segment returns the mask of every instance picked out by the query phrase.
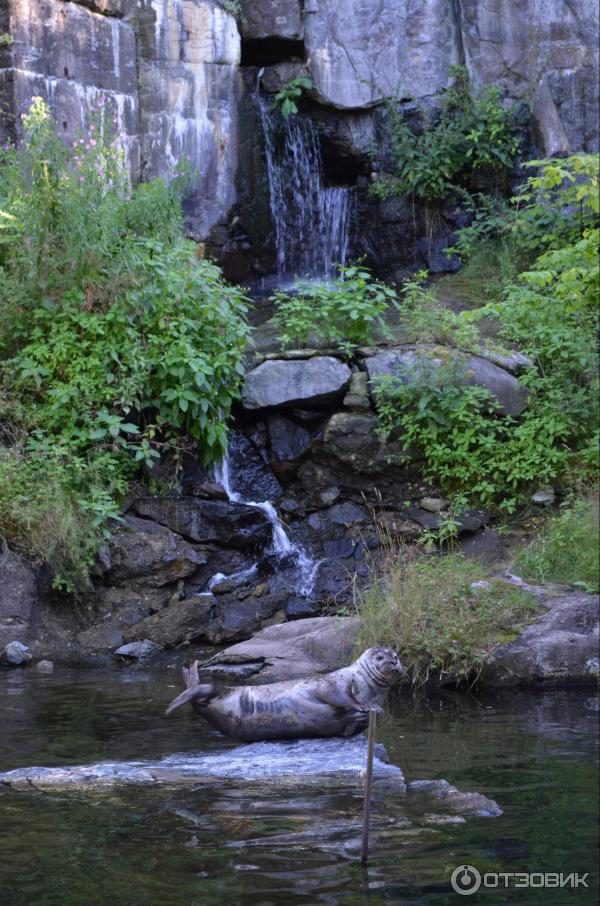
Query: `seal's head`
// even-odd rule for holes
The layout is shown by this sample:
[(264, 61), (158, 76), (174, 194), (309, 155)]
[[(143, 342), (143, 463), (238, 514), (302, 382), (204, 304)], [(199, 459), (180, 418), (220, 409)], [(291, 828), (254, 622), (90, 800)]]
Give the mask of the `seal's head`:
[(364, 664), (365, 668), (372, 678), (379, 684), (383, 684), (390, 685), (402, 677), (406, 672), (401, 664), (397, 654), (391, 648), (379, 647), (371, 647), (362, 654), (359, 660)]

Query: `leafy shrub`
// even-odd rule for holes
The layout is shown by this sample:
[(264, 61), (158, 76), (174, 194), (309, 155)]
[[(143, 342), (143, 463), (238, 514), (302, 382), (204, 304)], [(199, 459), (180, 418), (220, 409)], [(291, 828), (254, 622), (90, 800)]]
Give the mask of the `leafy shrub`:
[[(244, 302), (238, 290), (223, 284), (216, 266), (198, 259), (194, 244), (184, 239), (180, 201), (187, 175), (181, 171), (170, 185), (158, 180), (130, 189), (122, 151), (107, 129), (108, 108), (99, 100), (88, 134), (65, 149), (43, 102), (37, 98), (24, 119), (25, 137), (22, 147), (3, 149), (0, 159), (0, 290), (3, 303), (0, 348), (5, 358), (1, 372), (0, 427), (15, 450), (1, 461), (0, 487), (8, 493), (7, 475), (26, 490), (31, 476), (45, 472), (56, 523), (61, 509), (70, 523), (80, 518), (89, 561), (93, 551), (88, 524), (95, 530), (96, 547), (101, 542), (108, 518), (118, 514), (118, 499), (141, 463), (152, 464), (166, 447), (178, 445), (181, 435), (194, 436), (206, 463), (221, 458), (225, 443), (226, 421), (243, 373), (242, 352), (247, 334)], [(33, 482), (22, 498), (23, 520), (10, 500), (0, 502), (0, 529), (38, 559), (45, 559), (71, 588), (81, 585), (80, 551), (69, 543), (78, 533), (66, 530), (60, 556), (39, 545), (35, 517), (46, 520), (41, 483)], [(69, 548), (73, 569), (67, 566)]]
[(285, 119), (298, 113), (298, 109), (297, 102), (301, 97), (304, 92), (315, 88), (313, 83), (307, 76), (298, 76), (284, 84), (274, 97), (273, 106), (279, 110)]
[(414, 684), (424, 683), (430, 676), (449, 674), (459, 680), (476, 680), (488, 653), (494, 645), (516, 635), (522, 623), (527, 622), (535, 613), (536, 605), (532, 598), (520, 589), (498, 580), (487, 580), (488, 585), (472, 586), (475, 582), (487, 581), (481, 566), (457, 553), (425, 556), (416, 549), (395, 541), (392, 535), (386, 532), (380, 540), (384, 554), (376, 570), (373, 584), (365, 593), (359, 605), (362, 628), (359, 640), (361, 646), (378, 644), (391, 646), (400, 653), (401, 660)]
[(383, 197), (390, 195), (412, 195), (425, 202), (437, 202), (453, 195), (457, 186), (468, 184), (474, 173), (490, 168), (499, 173), (507, 173), (513, 165), (519, 150), (519, 122), (515, 109), (503, 107), (500, 89), (496, 87), (485, 87), (478, 96), (473, 97), (465, 68), (458, 66), (453, 68), (454, 84), (444, 95), (441, 112), (435, 125), (428, 124), (422, 111), (420, 131), (415, 132), (406, 124), (394, 101), (389, 102), (386, 109), (386, 118), (390, 157), (393, 168), (393, 176), (375, 183), (374, 192)]
[(540, 238), (534, 233), (543, 216), (527, 209), (525, 225), (519, 222), (518, 231), (531, 230), (531, 246), (546, 249), (516, 281), (505, 287), (502, 299), (463, 316), (472, 321), (492, 315), (500, 325), (500, 340), (518, 344), (536, 364), (520, 378), (530, 391), (529, 406), (519, 420), (495, 415), (492, 397), (480, 388), (470, 386), (451, 355), (439, 369), (426, 364), (417, 365), (413, 373), (381, 382), (377, 391), (383, 434), (399, 431), (422, 452), (426, 474), (443, 484), (446, 491), (512, 512), (535, 485), (576, 480), (594, 468), (595, 439), (598, 431), (596, 327), (597, 323), (598, 265), (597, 253), (598, 228), (592, 225), (597, 212), (597, 176), (591, 159), (578, 157), (567, 161), (545, 163), (528, 184), (531, 191), (553, 189), (555, 207), (574, 196), (581, 201), (579, 234), (568, 233), (572, 240), (565, 244), (562, 228), (552, 237)]
[(350, 350), (361, 343), (369, 342), (375, 329), (385, 330), (385, 315), (390, 305), (396, 305), (397, 299), (395, 291), (382, 283), (375, 281), (363, 266), (340, 267), (340, 277), (330, 282), (297, 281), (293, 294), (278, 292), (273, 296), (276, 308), (275, 322), (280, 332), (281, 341), (285, 347), (292, 344), (305, 345), (313, 335), (322, 341)]
[(540, 535), (518, 554), (514, 566), (527, 579), (537, 582), (556, 581), (583, 587), (588, 592), (600, 592), (600, 554), (598, 497), (569, 501), (561, 513), (549, 517)]
[(477, 350), (480, 339), (479, 331), (469, 320), (467, 312), (456, 313), (451, 309), (441, 304), (435, 288), (427, 288), (424, 283), (428, 273), (423, 271), (417, 273), (403, 283), (401, 300), (398, 306), (399, 318), (398, 325), (400, 333), (406, 342), (427, 344), (436, 343), (451, 345), (464, 350)]

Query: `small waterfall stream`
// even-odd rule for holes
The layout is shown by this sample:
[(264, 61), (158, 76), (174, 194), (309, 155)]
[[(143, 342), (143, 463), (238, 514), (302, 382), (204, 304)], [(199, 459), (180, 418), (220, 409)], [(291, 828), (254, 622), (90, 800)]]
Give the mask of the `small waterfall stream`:
[[(280, 558), (288, 557), (293, 558), (298, 576), (294, 591), (300, 596), (307, 597), (311, 594), (321, 561), (315, 560), (309, 556), (301, 545), (293, 542), (288, 534), (273, 505), (270, 501), (254, 501), (245, 499), (233, 489), (231, 480), (229, 458), (227, 453), (222, 462), (214, 468), (214, 480), (221, 485), (231, 502), (243, 504), (261, 510), (269, 521), (272, 531), (272, 552)], [(258, 567), (256, 563), (248, 568), (228, 575), (217, 573), (209, 581), (207, 588), (209, 593), (216, 584), (226, 578), (238, 579), (242, 580), (256, 573)]]
[(299, 114), (283, 117), (273, 109), (270, 99), (261, 95), (257, 85), (256, 97), (265, 139), (267, 170), (270, 194), (270, 207), (275, 227), (278, 274), (279, 278), (307, 277), (329, 279), (335, 278), (337, 265), (346, 265), (349, 242), (349, 230), (353, 197), (352, 190), (346, 187), (329, 187), (325, 185), (317, 130), (310, 119)]

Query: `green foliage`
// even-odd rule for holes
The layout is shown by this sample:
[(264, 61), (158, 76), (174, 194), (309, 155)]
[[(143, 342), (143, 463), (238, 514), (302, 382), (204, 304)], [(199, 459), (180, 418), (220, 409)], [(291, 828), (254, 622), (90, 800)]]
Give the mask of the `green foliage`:
[(390, 305), (396, 305), (397, 297), (393, 289), (373, 279), (367, 269), (359, 265), (348, 267), (340, 267), (340, 278), (329, 282), (298, 281), (292, 294), (278, 292), (273, 297), (276, 307), (275, 322), (280, 332), (281, 341), (284, 346), (307, 344), (312, 336), (320, 341), (339, 347), (349, 352), (360, 343), (369, 343), (376, 328), (385, 332), (385, 315)]
[[(197, 258), (195, 246), (183, 238), (180, 199), (187, 177), (181, 171), (170, 186), (158, 180), (131, 189), (126, 178), (123, 155), (105, 127), (108, 112), (100, 101), (88, 134), (66, 149), (58, 138), (46, 106), (37, 98), (24, 120), (25, 138), (22, 147), (3, 150), (0, 160), (0, 292), (3, 302), (0, 348), (3, 353), (0, 425), (15, 450), (1, 465), (26, 488), (30, 476), (46, 469), (54, 511), (81, 515), (86, 526), (90, 517), (98, 546), (109, 518), (117, 514), (119, 497), (141, 464), (152, 465), (165, 447), (177, 445), (182, 434), (196, 439), (205, 462), (219, 460), (225, 447), (226, 422), (243, 373), (242, 352), (246, 337), (245, 306), (239, 291), (222, 283), (217, 267)], [(39, 548), (32, 525), (45, 506), (42, 485), (32, 482), (29, 493), (30, 509), (19, 528), (18, 512), (0, 504), (0, 530), (35, 556), (45, 558), (71, 588), (81, 585), (80, 551), (72, 549), (73, 569), (67, 568), (67, 557)], [(91, 556), (93, 543), (82, 545)]]
[(224, 10), (232, 16), (239, 21), (242, 15), (242, 9), (240, 0), (220, 0), (220, 4)]
[(444, 94), (442, 109), (435, 124), (427, 123), (422, 111), (419, 131), (415, 132), (407, 125), (395, 102), (389, 102), (386, 109), (386, 118), (393, 174), (375, 184), (375, 193), (381, 196), (410, 194), (425, 202), (437, 202), (452, 196), (458, 186), (469, 185), (474, 174), (489, 169), (501, 174), (508, 172), (513, 165), (519, 150), (518, 119), (514, 109), (503, 106), (500, 88), (485, 87), (476, 97), (472, 94), (465, 68), (457, 66), (453, 71), (455, 85)]
[(540, 535), (518, 554), (514, 567), (527, 579), (537, 582), (555, 581), (579, 586), (591, 593), (600, 592), (600, 578), (599, 571), (600, 557), (598, 497), (591, 497), (567, 502), (561, 512), (548, 518)]
[[(358, 642), (362, 647), (375, 644), (391, 646), (400, 653), (401, 660), (414, 684), (421, 684), (433, 675), (450, 675), (464, 681), (475, 681), (489, 651), (498, 643), (514, 637), (535, 612), (536, 605), (532, 598), (520, 589), (501, 581), (488, 579), (480, 566), (457, 553), (425, 556), (409, 546), (397, 543), (389, 535), (381, 539), (384, 554), (378, 566), (374, 582), (358, 605), (363, 628)], [(482, 580), (488, 584), (472, 586)]]
[(287, 119), (289, 116), (298, 114), (298, 108), (297, 103), (304, 92), (315, 88), (313, 83), (307, 76), (298, 76), (284, 84), (275, 97), (273, 101), (273, 106), (279, 109), (283, 117)]
[(13, 36), (9, 33), (4, 32), (0, 34), (0, 47), (10, 47), (14, 42)]
[(541, 242), (546, 249), (516, 281), (507, 285), (501, 300), (464, 315), (469, 321), (492, 316), (500, 326), (500, 340), (518, 344), (536, 363), (520, 378), (531, 393), (528, 407), (519, 420), (495, 415), (493, 398), (484, 389), (471, 386), (457, 356), (441, 349), (442, 365), (421, 361), (408, 373), (380, 381), (377, 391), (379, 412), (384, 435), (396, 430), (421, 451), (427, 475), (440, 482), (447, 492), (513, 512), (535, 485), (576, 480), (592, 471), (598, 426), (596, 337), (598, 281), (598, 228), (591, 225), (597, 210), (597, 177), (588, 157), (543, 164), (539, 174), (528, 181), (531, 190), (553, 188), (557, 207), (575, 194), (581, 203), (579, 219), (580, 229), (565, 245), (561, 226), (553, 237), (538, 238), (532, 225), (542, 222), (542, 214), (528, 208), (519, 229), (529, 236), (533, 248)]

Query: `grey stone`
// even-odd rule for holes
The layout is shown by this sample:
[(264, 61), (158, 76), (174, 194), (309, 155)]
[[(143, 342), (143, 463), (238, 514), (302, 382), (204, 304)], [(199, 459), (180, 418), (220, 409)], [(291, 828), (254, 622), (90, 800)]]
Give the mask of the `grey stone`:
[(317, 356), (307, 360), (280, 360), (266, 361), (247, 374), (242, 393), (242, 402), (244, 407), (249, 410), (271, 407), (289, 407), (299, 405), (321, 405), (333, 402), (342, 396), (350, 381), (351, 371), (347, 365), (330, 356)]
[(302, 6), (300, 0), (241, 0), (241, 31), (244, 38), (259, 39), (273, 37), (292, 39), (301, 39), (303, 35)]
[(293, 463), (299, 459), (310, 449), (312, 442), (312, 435), (304, 428), (279, 413), (269, 414), (268, 423), (268, 430), (272, 455), (276, 461), (284, 463)]
[(419, 500), (419, 506), (423, 509), (433, 513), (439, 513), (448, 507), (447, 501), (441, 498), (426, 497)]
[[(171, 785), (192, 785), (202, 782), (221, 784), (225, 780), (236, 783), (265, 782), (269, 784), (290, 785), (317, 783), (323, 787), (355, 786), (363, 777), (366, 763), (367, 741), (363, 735), (349, 739), (332, 738), (286, 742), (259, 742), (201, 755), (187, 753), (168, 756), (158, 761), (109, 762), (62, 768), (35, 767), (18, 769), (0, 774), (0, 784), (14, 788), (32, 786), (50, 791), (76, 787), (84, 789), (130, 783), (139, 784), (165, 783)], [(383, 752), (379, 749), (374, 761), (374, 777), (394, 786), (398, 793), (405, 793), (406, 787), (401, 769), (378, 757)]]
[(125, 642), (145, 640), (165, 648), (172, 648), (182, 643), (196, 640), (203, 637), (210, 620), (211, 614), (215, 601), (205, 596), (192, 596), (170, 604), (158, 613), (150, 616), (129, 628), (125, 634)]
[(527, 627), (515, 641), (498, 646), (490, 653), (481, 675), (481, 681), (498, 686), (526, 684), (557, 685), (595, 685), (598, 679), (599, 661), (598, 596), (578, 592), (547, 599), (545, 603), (550, 609), (533, 624)]
[(206, 553), (191, 544), (162, 525), (147, 519), (141, 519), (130, 515), (125, 518), (125, 524), (116, 530), (110, 540), (108, 548), (108, 561), (110, 565), (103, 577), (105, 582), (116, 586), (128, 584), (133, 581), (143, 585), (159, 587), (189, 576), (208, 560)]
[(322, 516), (328, 522), (339, 525), (351, 525), (361, 523), (368, 521), (368, 514), (365, 508), (350, 501), (339, 504), (335, 504), (327, 510), (323, 511)]
[(204, 634), (205, 640), (212, 644), (220, 644), (241, 641), (248, 639), (257, 631), (281, 608), (285, 605), (289, 594), (286, 590), (275, 590), (258, 596), (251, 595), (240, 601), (235, 595), (221, 597), (211, 615), (211, 619)]
[(162, 498), (145, 497), (136, 499), (132, 505), (135, 512), (170, 528), (174, 531), (198, 542), (213, 542), (242, 550), (259, 548), (269, 541), (271, 533), (270, 525), (263, 513), (256, 508), (239, 503), (214, 500), (202, 500), (194, 497)]
[(479, 355), (513, 374), (519, 374), (535, 366), (533, 360), (524, 354), (518, 351), (504, 352), (500, 352), (496, 350), (480, 348)]
[(121, 646), (114, 651), (114, 656), (123, 658), (129, 660), (137, 660), (142, 661), (146, 660), (161, 650), (161, 646), (149, 639), (143, 639), (143, 640), (126, 644)]
[(368, 377), (366, 373), (361, 371), (355, 371), (352, 375), (349, 388), (343, 400), (343, 404), (345, 408), (358, 412), (371, 412), (371, 405), (368, 390)]
[(0, 662), (8, 666), (22, 666), (27, 664), (32, 660), (32, 655), (28, 647), (19, 641), (14, 640), (8, 643), (0, 653)]
[(374, 413), (336, 412), (328, 421), (325, 427), (323, 439), (324, 450), (358, 472), (369, 473), (380, 473), (386, 470), (392, 465), (403, 465), (411, 459), (411, 452), (399, 439), (384, 441), (378, 433), (379, 423)]
[(325, 557), (332, 559), (346, 559), (353, 556), (356, 543), (351, 539), (343, 539), (345, 540), (329, 541), (325, 541), (323, 544), (323, 550)]
[(282, 487), (267, 462), (264, 450), (259, 450), (256, 443), (247, 436), (237, 431), (230, 431), (228, 438), (228, 457), (231, 488), (244, 499), (252, 501), (270, 500), (272, 502), (279, 500), (283, 493)]
[(535, 492), (531, 497), (531, 502), (537, 505), (544, 506), (551, 506), (555, 501), (556, 494), (552, 487), (548, 487), (546, 488), (542, 488)]
[(5, 547), (0, 553), (0, 647), (19, 637), (29, 640), (30, 630), (32, 620), (40, 604), (36, 572), (23, 558)]
[(44, 659), (37, 662), (35, 666), (36, 673), (45, 674), (49, 674), (53, 672), (54, 668), (54, 663), (50, 660)]
[(468, 814), (478, 817), (497, 817), (502, 815), (502, 811), (496, 802), (479, 793), (473, 792), (462, 792), (445, 780), (417, 780), (407, 784), (407, 793), (410, 799), (423, 796), (435, 800), (437, 804), (459, 814)]
[(207, 666), (225, 667), (229, 664), (252, 664), (258, 667), (257, 676), (261, 683), (304, 677), (337, 669), (346, 664), (351, 658), (355, 641), (360, 630), (360, 619), (356, 617), (318, 617), (310, 619), (300, 619), (266, 628), (247, 641), (234, 645), (215, 655), (207, 662)]
[(496, 400), (494, 411), (503, 415), (518, 416), (526, 409), (529, 392), (513, 375), (484, 358), (450, 349), (431, 346), (418, 346), (416, 347), (399, 347), (379, 352), (373, 357), (366, 359), (366, 367), (373, 390), (373, 381), (382, 376), (389, 375), (399, 375), (406, 382), (411, 380), (411, 375), (417, 369), (439, 368), (443, 361), (451, 361), (455, 362), (466, 384), (479, 386), (488, 390)]
[(284, 610), (286, 620), (291, 620), (306, 619), (318, 617), (319, 608), (316, 603), (305, 598), (291, 598), (286, 604)]

